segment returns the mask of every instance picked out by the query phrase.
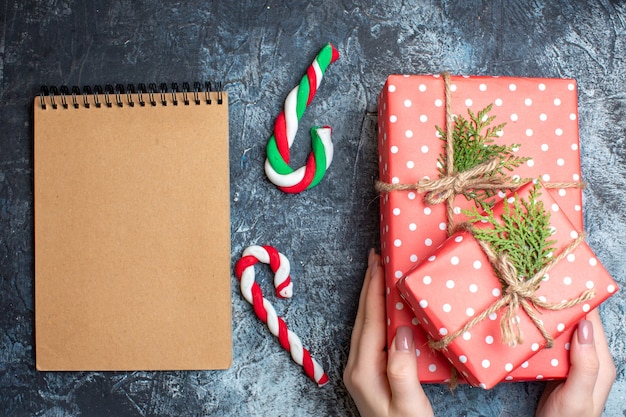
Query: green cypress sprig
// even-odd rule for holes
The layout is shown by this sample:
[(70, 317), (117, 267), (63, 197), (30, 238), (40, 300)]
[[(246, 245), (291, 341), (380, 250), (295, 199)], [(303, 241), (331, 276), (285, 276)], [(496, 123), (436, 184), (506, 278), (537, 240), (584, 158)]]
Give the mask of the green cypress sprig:
[[(495, 116), (487, 115), (492, 109), (493, 103), (475, 114), (468, 108), (468, 118), (459, 115), (455, 118), (452, 135), (453, 143), (453, 173), (459, 173), (496, 158), (500, 160), (498, 167), (486, 176), (500, 176), (510, 179), (504, 170), (511, 171), (531, 158), (515, 156), (515, 152), (521, 144), (501, 145), (494, 143), (500, 132), (507, 124), (503, 123), (491, 127), (491, 123), (495, 120)], [(463, 194), (469, 200), (474, 200), (477, 206), (491, 205), (496, 201), (493, 197), (497, 194), (497, 190), (469, 190)], [(446, 157), (447, 149), (446, 130), (436, 125), (440, 138), (444, 143), (443, 150), (438, 159), (438, 169), (441, 177), (446, 176), (448, 170)]]
[(485, 214), (479, 213), (475, 207), (465, 211), (469, 221), (473, 223), (486, 221), (494, 228), (475, 228), (473, 233), (476, 238), (489, 244), (495, 252), (505, 254), (515, 267), (521, 280), (531, 278), (548, 263), (555, 249), (555, 240), (550, 239), (553, 233), (550, 223), (550, 214), (538, 198), (540, 194), (538, 182), (530, 191), (528, 199), (521, 198), (516, 195), (513, 202), (503, 201), (504, 209), (500, 218), (496, 218), (491, 207), (485, 207)]

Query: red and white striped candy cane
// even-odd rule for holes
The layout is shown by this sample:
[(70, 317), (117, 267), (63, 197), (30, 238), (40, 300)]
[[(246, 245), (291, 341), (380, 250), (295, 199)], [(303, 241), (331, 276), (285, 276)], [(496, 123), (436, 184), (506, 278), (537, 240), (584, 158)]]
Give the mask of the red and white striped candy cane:
[(292, 296), (293, 286), (290, 276), (290, 264), (287, 258), (271, 246), (250, 246), (244, 250), (242, 257), (235, 266), (235, 273), (240, 282), (241, 294), (253, 307), (258, 318), (265, 323), (272, 334), (278, 338), (282, 347), (290, 352), (293, 360), (304, 368), (305, 373), (321, 387), (329, 381), (328, 377), (321, 366), (311, 356), (308, 350), (304, 348), (301, 341), (297, 335), (288, 329), (283, 319), (279, 317), (270, 302), (264, 298), (260, 287), (255, 280), (254, 265), (259, 262), (269, 264), (274, 274), (274, 283), (278, 298), (288, 298)]

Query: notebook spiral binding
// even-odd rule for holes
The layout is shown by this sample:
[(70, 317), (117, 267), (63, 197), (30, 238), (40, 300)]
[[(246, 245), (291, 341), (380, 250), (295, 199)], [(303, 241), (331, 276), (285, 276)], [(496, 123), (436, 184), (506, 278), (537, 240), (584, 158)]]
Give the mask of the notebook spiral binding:
[(60, 87), (52, 86), (42, 86), (40, 90), (40, 107), (45, 110), (49, 106), (53, 109), (62, 108), (67, 110), (71, 107), (78, 109), (81, 105), (87, 109), (93, 104), (96, 108), (117, 106), (122, 107), (126, 105), (133, 107), (137, 104), (143, 107), (147, 105), (155, 106), (159, 105), (166, 106), (170, 103), (175, 106), (179, 105), (181, 97), (183, 105), (189, 105), (193, 103), (197, 105), (204, 103), (211, 106), (215, 101), (219, 105), (223, 104), (223, 91), (221, 82), (214, 83), (208, 82), (194, 82), (193, 90), (188, 82), (182, 83), (182, 89), (174, 82), (168, 87), (167, 83), (160, 83), (159, 87), (155, 82), (147, 85), (141, 83), (137, 84), (117, 85), (106, 84), (103, 88), (100, 84), (93, 87), (84, 86), (82, 90), (77, 86), (69, 87), (64, 85)]

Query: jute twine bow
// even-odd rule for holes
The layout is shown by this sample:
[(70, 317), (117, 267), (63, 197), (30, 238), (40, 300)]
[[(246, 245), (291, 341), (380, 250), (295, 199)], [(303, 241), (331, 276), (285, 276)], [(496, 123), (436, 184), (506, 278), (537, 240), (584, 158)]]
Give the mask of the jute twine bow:
[(471, 190), (485, 189), (498, 189), (496, 190), (516, 188), (520, 185), (520, 181), (507, 181), (507, 177), (487, 176), (483, 175), (490, 174), (500, 166), (500, 159), (494, 158), (465, 171), (456, 173), (450, 173), (445, 176), (433, 180), (429, 179), (424, 179), (412, 184), (390, 184), (382, 182), (378, 182), (376, 186), (377, 191), (386, 192), (401, 190), (414, 190), (420, 193), (425, 193), (425, 201), (429, 204), (439, 204), (449, 200), (457, 195), (465, 193)]
[[(520, 308), (525, 312), (542, 335), (546, 341), (546, 347), (552, 347), (554, 340), (545, 328), (542, 321), (539, 317), (540, 312), (538, 308), (545, 310), (556, 311), (567, 309), (587, 301), (595, 297), (595, 290), (589, 289), (576, 298), (555, 303), (548, 302), (536, 294), (542, 280), (552, 267), (569, 255), (585, 238), (585, 234), (581, 233), (564, 248), (533, 276), (528, 278), (520, 277), (516, 269), (505, 254), (495, 253), (487, 243), (477, 239), (480, 245), (500, 279), (504, 282), (505, 289), (503, 295), (488, 308), (468, 322), (461, 328), (437, 341), (429, 340), (430, 347), (437, 350), (446, 349), (451, 342), (500, 309), (506, 308), (500, 322), (502, 341), (512, 346), (522, 343), (523, 339), (518, 312)], [(466, 223), (462, 223), (455, 230), (465, 230), (472, 233), (473, 227)]]

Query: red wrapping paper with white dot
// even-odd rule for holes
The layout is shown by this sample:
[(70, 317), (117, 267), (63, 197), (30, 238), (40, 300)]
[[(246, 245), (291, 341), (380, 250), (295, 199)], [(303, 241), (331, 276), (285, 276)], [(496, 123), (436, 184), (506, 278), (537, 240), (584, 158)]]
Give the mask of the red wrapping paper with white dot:
[[(411, 272), (397, 283), (397, 287), (414, 312), (421, 325), (435, 341), (460, 329), (467, 323), (503, 296), (502, 284), (494, 272), (486, 255), (472, 235), (465, 231), (453, 235), (436, 249)], [(488, 389), (502, 381), (513, 371), (546, 346), (546, 340), (523, 310), (519, 309), (514, 317), (520, 325), (523, 341), (514, 347), (502, 342), (500, 319), (504, 311), (503, 307), (451, 341), (443, 353), (470, 384)], [(617, 291), (617, 285), (587, 245), (583, 241), (568, 255), (549, 270), (536, 293), (540, 300), (555, 303), (576, 298), (588, 290), (594, 290), (594, 297), (571, 307), (556, 311), (550, 311), (537, 308), (543, 327), (554, 337), (558, 337), (566, 330), (574, 327), (586, 314)], [(580, 233), (570, 222), (552, 197), (549, 190), (542, 189), (538, 198), (550, 213), (550, 224), (557, 251), (567, 247)], [(525, 199), (533, 184), (527, 184), (515, 194)], [(493, 208), (497, 219), (502, 212), (505, 202), (501, 201)], [(488, 227), (478, 221), (475, 228)]]
[[(521, 143), (519, 155), (533, 158), (510, 174), (521, 177), (540, 178), (547, 183), (581, 181), (578, 127), (576, 82), (570, 79), (520, 78), (507, 77), (451, 76), (452, 113), (466, 115), (468, 107), (475, 112), (493, 103), (492, 115), (496, 116), (495, 123), (507, 122), (497, 142), (502, 145)], [(380, 94), (378, 110), (379, 180), (389, 183), (414, 183), (426, 177), (433, 179), (438, 176), (437, 159), (442, 150), (442, 143), (434, 126), (445, 127), (445, 106), (444, 85), (441, 77), (430, 75), (394, 75), (389, 77)], [(444, 383), (450, 379), (450, 364), (440, 353), (431, 351), (425, 334), (395, 288), (396, 282), (447, 238), (445, 204), (429, 205), (424, 202), (423, 195), (413, 191), (395, 191), (381, 194), (381, 249), (387, 283), (388, 342), (392, 340), (398, 326), (412, 326), (414, 330), (420, 380), (426, 383)], [(562, 378), (566, 376), (569, 368), (569, 342), (572, 334), (570, 329), (556, 340), (553, 349), (542, 350), (507, 376), (505, 380), (520, 381)], [(573, 188), (553, 190), (555, 200), (577, 229), (582, 231), (582, 190)], [(460, 196), (455, 199), (457, 222), (464, 220), (460, 210), (473, 204)]]

